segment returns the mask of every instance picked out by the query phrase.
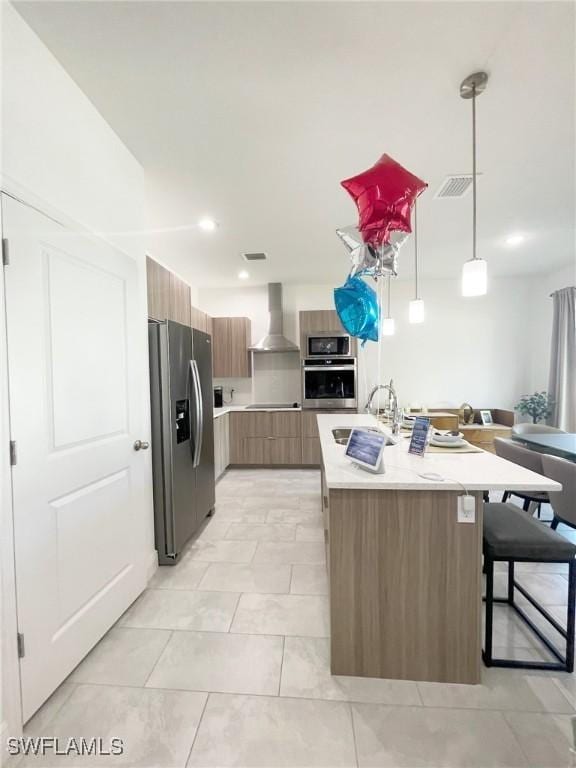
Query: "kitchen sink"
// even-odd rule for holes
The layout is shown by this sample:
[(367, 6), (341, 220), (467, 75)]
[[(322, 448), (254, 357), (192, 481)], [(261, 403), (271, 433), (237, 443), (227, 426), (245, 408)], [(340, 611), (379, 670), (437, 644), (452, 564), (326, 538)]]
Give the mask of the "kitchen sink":
[[(342, 445), (346, 445), (352, 430), (352, 428), (336, 428), (331, 430), (336, 443)], [(386, 436), (385, 446), (392, 445), (396, 444), (394, 440), (390, 437)], [(366, 428), (372, 431), (381, 433), (381, 430), (374, 428)]]
[(339, 428), (331, 430), (335, 441), (339, 444), (346, 444), (352, 430), (351, 428)]

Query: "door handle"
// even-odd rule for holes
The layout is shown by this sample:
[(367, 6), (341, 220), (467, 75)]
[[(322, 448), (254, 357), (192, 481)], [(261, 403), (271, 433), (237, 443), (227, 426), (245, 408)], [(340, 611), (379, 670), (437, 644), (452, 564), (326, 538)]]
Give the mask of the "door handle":
[(203, 429), (204, 419), (202, 399), (202, 393), (198, 368), (195, 360), (190, 360), (191, 383), (195, 394), (195, 427), (193, 461), (193, 468), (198, 467), (200, 463), (203, 437)]
[(133, 446), (135, 451), (146, 450), (149, 448), (149, 442), (146, 441), (136, 440)]

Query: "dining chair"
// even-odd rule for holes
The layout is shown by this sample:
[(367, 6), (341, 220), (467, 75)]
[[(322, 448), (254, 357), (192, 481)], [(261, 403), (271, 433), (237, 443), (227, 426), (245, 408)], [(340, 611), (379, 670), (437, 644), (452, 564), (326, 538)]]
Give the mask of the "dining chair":
[[(543, 454), (529, 449), (520, 444), (516, 441), (506, 438), (494, 438), (494, 446), (496, 454), (502, 458), (524, 467), (540, 475), (544, 474), (542, 460)], [(532, 503), (536, 504), (538, 517), (540, 517), (541, 503), (549, 503), (549, 498), (547, 493), (535, 491), (526, 492), (518, 491), (505, 491), (502, 498), (504, 504), (510, 496), (516, 496), (524, 500), (523, 511), (528, 512)]]
[(514, 424), (512, 428), (512, 434), (520, 436), (527, 434), (534, 434), (538, 433), (542, 434), (547, 433), (564, 433), (564, 430), (554, 427), (542, 424), (524, 423)]
[(551, 526), (555, 530), (560, 522), (576, 529), (576, 463), (565, 459), (547, 454), (542, 454), (542, 460), (544, 475), (562, 484), (562, 491), (550, 492), (549, 496), (554, 515)]

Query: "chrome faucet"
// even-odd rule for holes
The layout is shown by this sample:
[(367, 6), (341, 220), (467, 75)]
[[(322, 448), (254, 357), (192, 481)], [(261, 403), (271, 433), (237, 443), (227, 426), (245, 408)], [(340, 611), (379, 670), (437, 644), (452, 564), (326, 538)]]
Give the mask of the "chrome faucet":
[(398, 398), (393, 384), (393, 380), (391, 379), (389, 384), (385, 385), (378, 384), (374, 386), (369, 395), (365, 408), (365, 412), (372, 413), (372, 402), (376, 393), (380, 390), (387, 390), (392, 401), (392, 432), (394, 435), (398, 434), (400, 427), (400, 412), (398, 406)]

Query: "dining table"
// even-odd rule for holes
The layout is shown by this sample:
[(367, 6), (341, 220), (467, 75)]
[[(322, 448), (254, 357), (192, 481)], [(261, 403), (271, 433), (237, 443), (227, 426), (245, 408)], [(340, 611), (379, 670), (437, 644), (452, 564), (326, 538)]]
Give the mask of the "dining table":
[(576, 462), (576, 433), (559, 433), (524, 433), (520, 435), (512, 435), (513, 439), (524, 444), (533, 450), (557, 456)]

